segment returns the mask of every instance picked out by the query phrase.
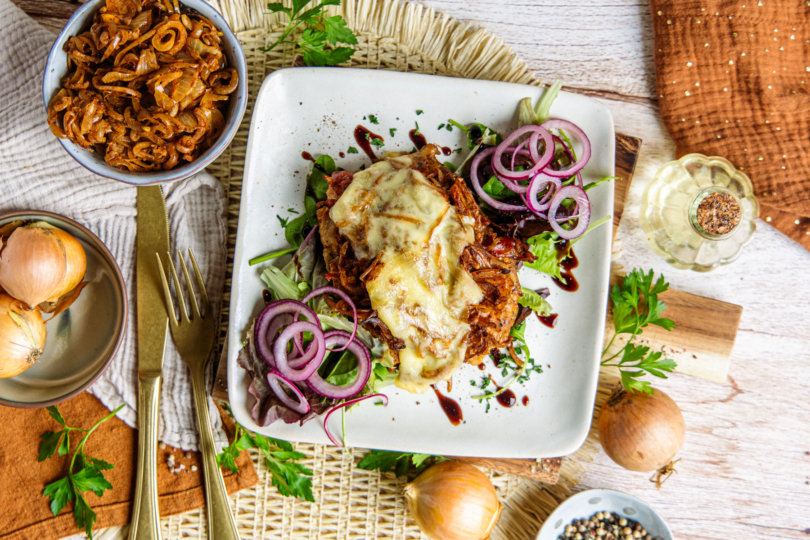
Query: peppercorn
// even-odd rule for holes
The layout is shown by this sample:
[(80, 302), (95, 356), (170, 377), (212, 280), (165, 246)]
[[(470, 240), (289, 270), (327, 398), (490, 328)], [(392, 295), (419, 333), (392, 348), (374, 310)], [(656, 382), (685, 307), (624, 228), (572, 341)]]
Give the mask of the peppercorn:
[(662, 540), (658, 537), (653, 537), (647, 533), (642, 524), (614, 513), (604, 512), (597, 512), (589, 518), (585, 517), (574, 520), (564, 528), (557, 540)]

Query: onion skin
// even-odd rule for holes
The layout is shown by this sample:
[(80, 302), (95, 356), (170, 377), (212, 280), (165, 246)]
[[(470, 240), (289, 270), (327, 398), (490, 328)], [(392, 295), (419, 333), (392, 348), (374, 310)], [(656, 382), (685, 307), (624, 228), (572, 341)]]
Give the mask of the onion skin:
[(26, 226), (18, 228), (9, 236), (0, 257), (0, 285), (13, 297), (25, 303), (29, 307), (33, 307), (48, 299), (63, 281), (67, 268), (67, 264), (62, 241), (55, 233), (53, 229)]
[(86, 253), (80, 242), (74, 237), (65, 231), (55, 228), (51, 229), (62, 242), (65, 250), (66, 270), (62, 280), (57, 288), (46, 301), (49, 302), (56, 302), (61, 297), (76, 288), (83, 279), (86, 273), (87, 263)]
[[(41, 315), (38, 311), (24, 309), (20, 302), (5, 294), (0, 294), (0, 378), (7, 378), (16, 376), (33, 366), (44, 350), (46, 338), (46, 327)], [(17, 322), (8, 312), (14, 312)], [(19, 323), (25, 324), (25, 330), (21, 327)]]
[(419, 475), (415, 480), (404, 487), (404, 493), (411, 513), (422, 532), (433, 540), (483, 540), (487, 538), (497, 522), (502, 508), (492, 484), (487, 476), (472, 465), (456, 461), (445, 461), (432, 466)]
[[(86, 252), (80, 242), (67, 232), (43, 222), (38, 222), (29, 225), (16, 228), (6, 240), (5, 246), (0, 254), (0, 286), (13, 297), (23, 302), (29, 307), (39, 306), (42, 311), (52, 312), (67, 300), (62, 298), (78, 287), (85, 275), (87, 266)], [(71, 303), (78, 295), (74, 294)]]
[(632, 471), (649, 472), (657, 470), (671, 462), (682, 446), (685, 438), (685, 425), (681, 411), (675, 402), (663, 391), (657, 390), (652, 394), (630, 392), (618, 386), (600, 411), (598, 425), (599, 437), (604, 450), (613, 461), (624, 468)]

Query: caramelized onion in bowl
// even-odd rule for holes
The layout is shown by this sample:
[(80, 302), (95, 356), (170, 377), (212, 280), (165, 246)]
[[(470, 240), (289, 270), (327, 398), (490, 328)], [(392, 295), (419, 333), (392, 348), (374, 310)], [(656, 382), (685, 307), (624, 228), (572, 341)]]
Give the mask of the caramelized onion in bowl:
[(192, 161), (213, 144), (222, 132), (226, 121), (220, 108), (226, 104), (240, 81), (236, 69), (229, 67), (222, 47), (221, 33), (208, 18), (167, 0), (109, 0), (97, 13), (89, 30), (67, 40), (63, 48), (68, 57), (68, 73), (62, 80), (62, 87), (51, 100), (48, 109), (48, 123), (53, 134), (102, 155), (108, 165), (133, 172), (169, 170), (181, 163)]

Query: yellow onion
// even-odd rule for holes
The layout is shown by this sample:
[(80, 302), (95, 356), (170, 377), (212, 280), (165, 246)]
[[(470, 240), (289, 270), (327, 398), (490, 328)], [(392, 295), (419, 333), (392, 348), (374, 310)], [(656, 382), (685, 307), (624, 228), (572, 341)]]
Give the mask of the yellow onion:
[(15, 376), (30, 368), (37, 361), (44, 350), (46, 338), (46, 327), (41, 315), (38, 311), (24, 309), (21, 303), (6, 294), (0, 294), (0, 378), (7, 378)]
[(600, 411), (598, 427), (600, 441), (608, 456), (619, 465), (629, 470), (641, 472), (649, 472), (660, 469), (669, 464), (683, 445), (685, 436), (685, 425), (681, 411), (675, 402), (661, 390), (657, 390), (652, 394), (628, 391), (618, 385)]
[(10, 295), (32, 308), (46, 302), (45, 309), (76, 288), (86, 273), (86, 254), (81, 244), (70, 234), (43, 222), (38, 222), (15, 229), (7, 239), (0, 255), (0, 285)]
[(497, 522), (502, 506), (498, 499), (494, 488), (488, 477), (472, 465), (456, 461), (445, 461), (428, 468), (413, 481), (405, 486), (404, 491), (412, 516), (423, 533), (433, 540), (485, 540)]

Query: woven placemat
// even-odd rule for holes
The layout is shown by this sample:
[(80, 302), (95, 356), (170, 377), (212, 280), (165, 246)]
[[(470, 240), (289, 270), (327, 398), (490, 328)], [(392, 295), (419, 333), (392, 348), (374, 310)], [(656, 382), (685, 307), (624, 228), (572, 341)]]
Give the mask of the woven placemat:
[[(290, 539), (300, 540), (385, 538), (390, 539), (426, 539), (411, 518), (400, 490), (407, 479), (356, 468), (366, 451), (300, 443), (295, 448), (308, 456), (302, 463), (313, 471), (314, 504), (281, 496), (272, 485), (268, 471), (257, 453), (252, 454), (259, 477), (259, 485), (235, 494), (231, 500), (242, 539)], [(513, 82), (540, 85), (523, 61), (493, 35), (416, 4), (394, 0), (343, 0), (341, 7), (330, 8), (333, 14), (341, 14), (358, 37), (357, 53), (346, 66)], [(228, 197), (228, 263), (227, 276), (231, 275), (249, 125), (256, 96), (264, 78), (276, 69), (292, 66), (295, 55), (292, 46), (286, 45), (264, 54), (260, 49), (276, 41), (284, 27), (279, 15), (266, 15), (266, 0), (209, 0), (226, 18), (244, 47), (248, 69), (248, 104), (244, 119), (232, 144), (208, 170), (222, 182)], [(519, 540), (535, 538), (546, 516), (566, 498), (598, 448), (594, 425), (587, 441), (577, 452), (563, 460), (559, 482), (553, 486), (486, 469), (505, 508), (491, 538)], [(163, 519), (163, 539), (207, 538), (205, 509)], [(225, 341), (231, 280), (226, 278), (220, 345)], [(101, 540), (125, 538), (125, 528), (105, 530), (96, 536)], [(600, 384), (597, 411), (608, 395)]]

